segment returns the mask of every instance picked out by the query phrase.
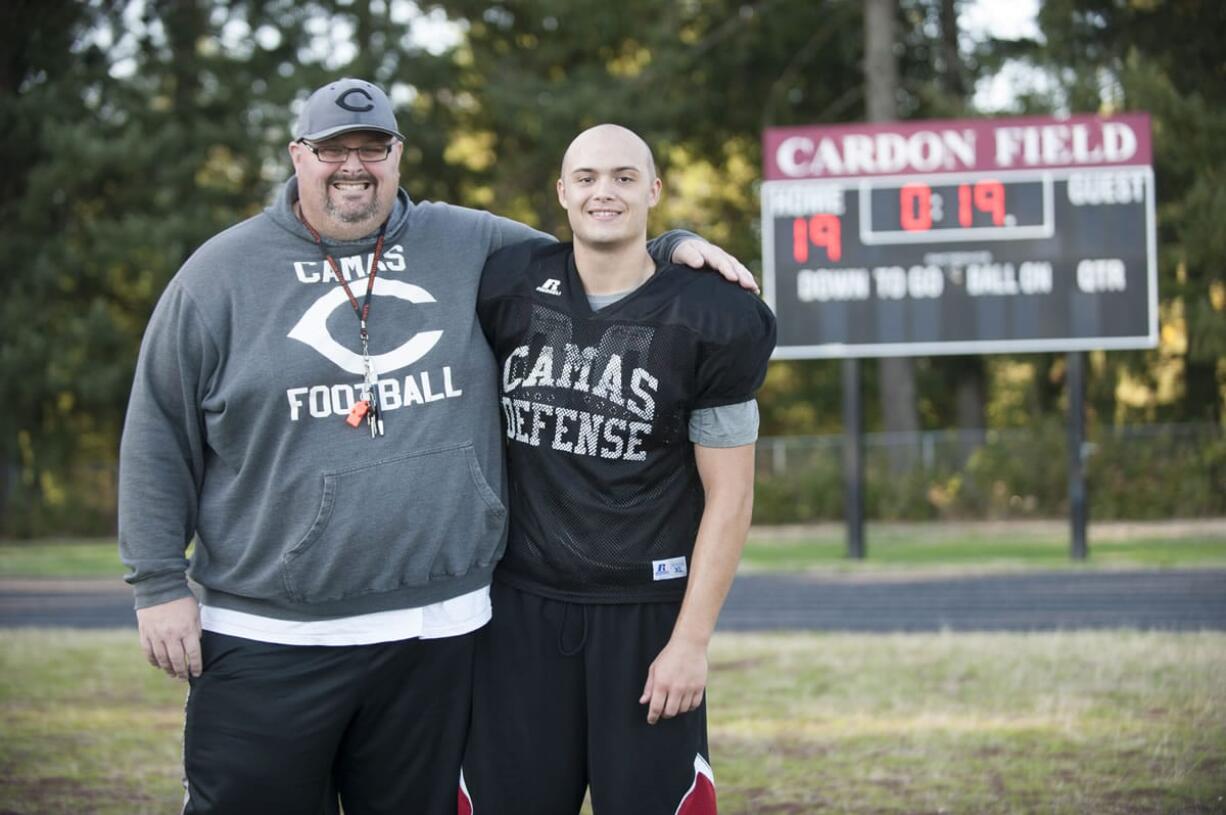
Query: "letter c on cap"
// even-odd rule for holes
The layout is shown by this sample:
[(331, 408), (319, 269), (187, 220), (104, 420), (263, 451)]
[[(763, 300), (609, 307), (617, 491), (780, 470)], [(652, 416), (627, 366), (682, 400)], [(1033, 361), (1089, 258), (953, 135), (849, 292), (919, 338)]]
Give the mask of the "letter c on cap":
[[(371, 110), (374, 106), (373, 99), (369, 93), (363, 89), (359, 88), (350, 88), (342, 94), (336, 100), (336, 104), (340, 107), (347, 110), (355, 112), (363, 112)], [(361, 94), (367, 101), (366, 106), (356, 105), (348, 102), (347, 99), (351, 94)]]

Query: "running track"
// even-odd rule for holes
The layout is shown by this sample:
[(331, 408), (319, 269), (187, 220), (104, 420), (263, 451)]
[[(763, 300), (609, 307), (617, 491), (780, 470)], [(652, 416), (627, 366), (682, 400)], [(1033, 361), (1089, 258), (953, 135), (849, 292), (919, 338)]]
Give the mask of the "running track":
[[(743, 574), (737, 577), (720, 619), (720, 631), (797, 630), (869, 632), (975, 631), (1038, 631), (1115, 628), (1171, 630), (1226, 630), (1226, 569), (1202, 570), (1106, 571), (1061, 571), (965, 576)], [(0, 627), (46, 627), (107, 628), (136, 626), (129, 589), (121, 581), (75, 580), (9, 580), (0, 580)]]

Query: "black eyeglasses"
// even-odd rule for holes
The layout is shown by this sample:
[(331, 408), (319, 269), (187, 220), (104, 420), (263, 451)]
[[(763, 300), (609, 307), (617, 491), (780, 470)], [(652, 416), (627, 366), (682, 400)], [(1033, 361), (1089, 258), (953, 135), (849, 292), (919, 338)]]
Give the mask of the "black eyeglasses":
[(317, 146), (300, 138), (299, 142), (309, 149), (321, 162), (339, 164), (346, 162), (350, 153), (355, 152), (361, 161), (373, 163), (383, 161), (390, 155), (394, 142), (383, 144), (368, 144), (353, 148), (333, 145)]

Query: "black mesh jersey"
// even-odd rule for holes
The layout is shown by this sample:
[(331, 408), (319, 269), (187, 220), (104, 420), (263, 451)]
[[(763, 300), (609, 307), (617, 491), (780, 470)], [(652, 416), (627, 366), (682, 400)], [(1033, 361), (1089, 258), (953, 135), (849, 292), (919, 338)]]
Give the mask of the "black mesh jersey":
[(711, 272), (664, 264), (634, 293), (594, 313), (576, 270), (572, 245), (535, 241), (503, 249), (486, 261), (478, 301), (479, 319), (499, 361), (503, 424), (507, 441), (510, 499), (510, 532), (498, 578), (528, 591), (560, 599), (585, 602), (629, 602), (681, 599), (703, 505), (703, 493), (686, 427), (691, 410), (749, 401), (762, 382), (775, 340), (775, 317), (759, 299)]

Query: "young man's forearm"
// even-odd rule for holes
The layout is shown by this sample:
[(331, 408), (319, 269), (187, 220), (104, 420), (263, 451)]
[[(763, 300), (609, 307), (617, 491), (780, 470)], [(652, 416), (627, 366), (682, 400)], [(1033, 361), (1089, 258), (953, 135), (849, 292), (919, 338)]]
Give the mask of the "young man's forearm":
[(721, 609), (733, 579), (747, 535), (752, 511), (754, 444), (731, 448), (694, 448), (705, 495), (705, 506), (690, 563), (686, 593), (669, 641), (650, 666), (639, 702), (648, 705), (647, 720), (649, 724), (697, 709), (704, 697), (708, 671), (707, 648)]
[(754, 444), (731, 448), (714, 448), (696, 447), (695, 453), (705, 492), (705, 506), (694, 548), (686, 593), (673, 634), (704, 646), (708, 643), (734, 577), (746, 540), (752, 513)]

